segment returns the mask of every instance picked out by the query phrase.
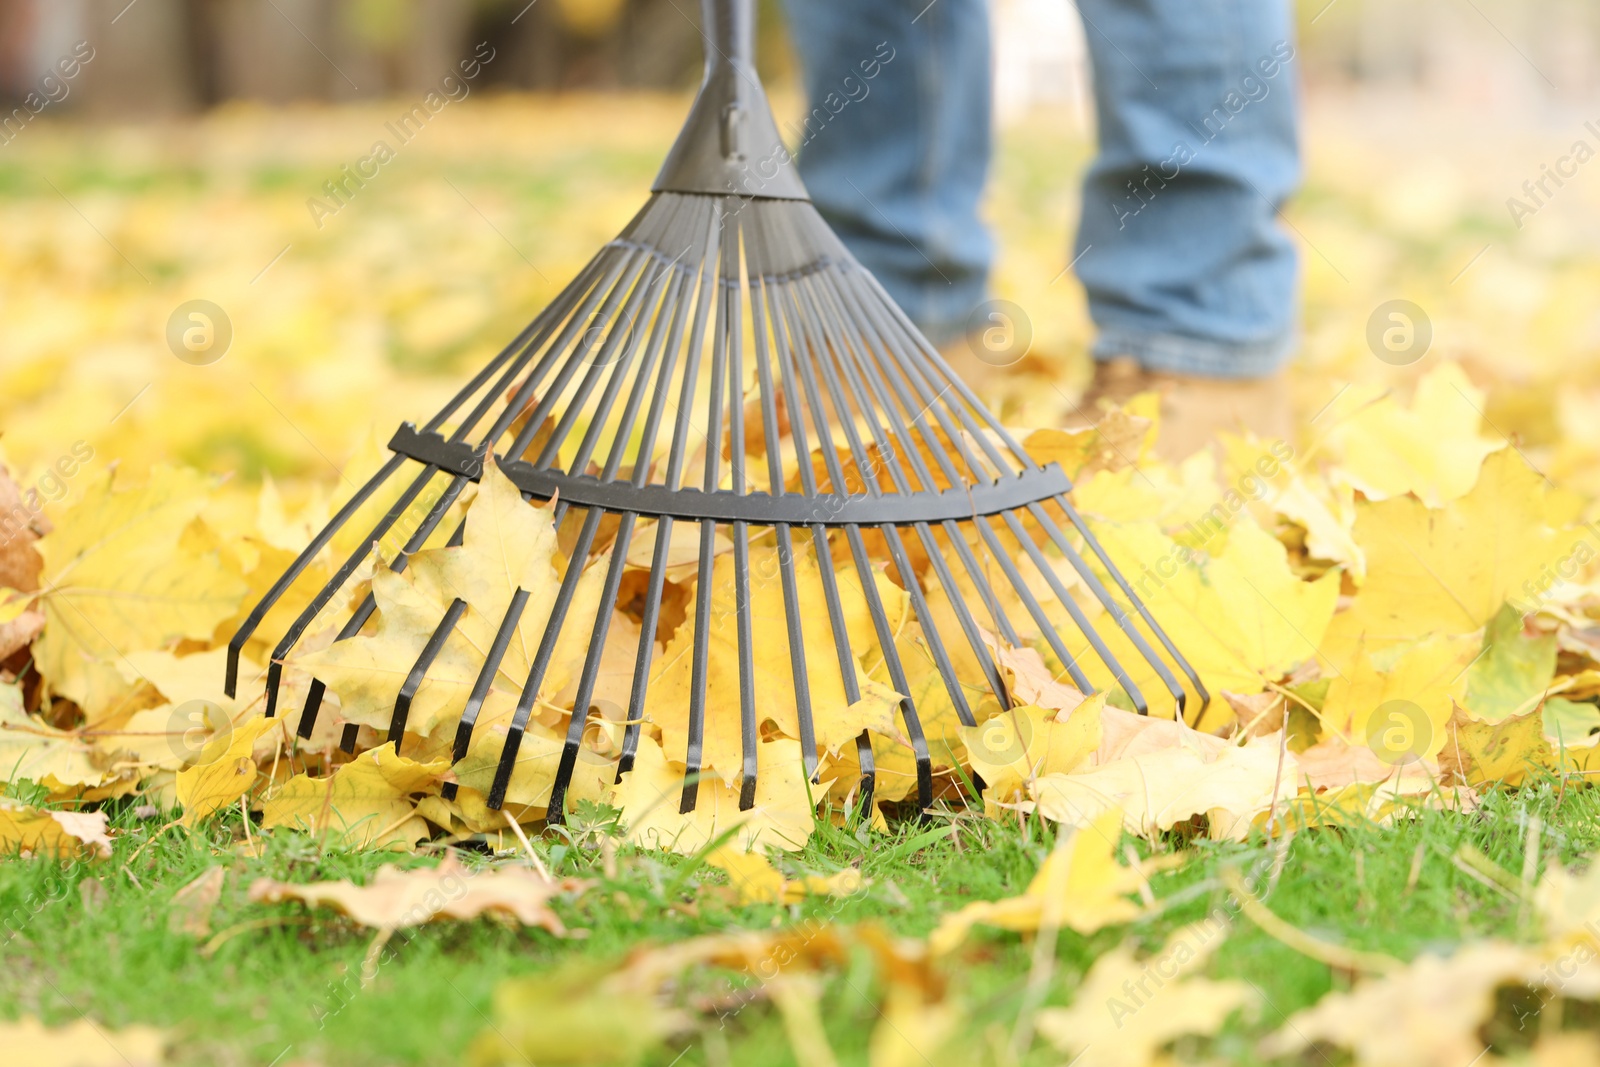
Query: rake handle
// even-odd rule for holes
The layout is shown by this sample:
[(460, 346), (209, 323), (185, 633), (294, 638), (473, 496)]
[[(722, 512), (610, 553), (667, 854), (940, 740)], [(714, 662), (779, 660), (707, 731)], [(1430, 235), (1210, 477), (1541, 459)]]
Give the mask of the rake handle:
[(756, 20), (754, 5), (750, 0), (702, 0), (702, 21), (708, 70), (722, 63), (727, 63), (737, 67), (754, 69), (754, 31)]

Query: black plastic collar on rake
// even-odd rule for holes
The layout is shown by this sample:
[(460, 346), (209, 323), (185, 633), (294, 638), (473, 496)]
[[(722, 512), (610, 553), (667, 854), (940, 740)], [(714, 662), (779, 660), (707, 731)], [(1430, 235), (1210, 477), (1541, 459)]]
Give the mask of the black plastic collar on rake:
[[(753, 18), (748, 0), (703, 0), (708, 56), (705, 79), (686, 125), (639, 214), (523, 332), (420, 429), (405, 423), (389, 444), (395, 454), (334, 517), (259, 602), (229, 644), (227, 692), (237, 691), (239, 653), (269, 611), (343, 526), (404, 466), (421, 469), (271, 651), (266, 714), (276, 714), (284, 660), (380, 539), (406, 538), (387, 566), (398, 572), (428, 540), (493, 448), (526, 498), (557, 501), (554, 518), (583, 515), (565, 574), (524, 682), (487, 801), (500, 808), (559, 634), (606, 515), (616, 519), (604, 582), (548, 806), (548, 820), (561, 822), (637, 522), (658, 523), (642, 606), (619, 773), (631, 770), (645, 717), (673, 524), (698, 524), (700, 579), (687, 626), (694, 627), (686, 752), (681, 812), (693, 810), (703, 767), (712, 569), (718, 535), (731, 540), (735, 585), (742, 757), (740, 808), (755, 803), (760, 718), (755, 698), (748, 528), (770, 528), (775, 539), (804, 770), (814, 781), (818, 763), (802, 617), (826, 610), (847, 698), (860, 700), (855, 662), (834, 569), (835, 542), (857, 573), (891, 686), (911, 694), (862, 531), (878, 532), (960, 721), (975, 726), (972, 704), (946, 648), (947, 639), (966, 641), (1000, 707), (1013, 705), (984, 633), (1021, 644), (990, 579), (996, 570), (1079, 689), (1092, 685), (1034, 591), (1041, 579), (1140, 713), (1147, 700), (1074, 600), (1038, 540), (1053, 546), (1153, 670), (1182, 715), (1188, 698), (1174, 666), (1205, 706), (1209, 693), (1066, 497), (1071, 485), (1058, 467), (1038, 465), (956, 375), (817, 215), (784, 149), (752, 64)], [(499, 626), (459, 721), (454, 756), (459, 763), (529, 597), (519, 589)], [(388, 737), (399, 746), (412, 700), (468, 605), (454, 601), (398, 691)], [(912, 567), (903, 531), (915, 538), (958, 623), (959, 636), (941, 632)], [(919, 806), (932, 804), (932, 762), (917, 708), (908, 694), (897, 708), (916, 759)], [(794, 538), (811, 538), (819, 562), (824, 604), (800, 603)], [(864, 733), (857, 742), (862, 798), (870, 802), (874, 780), (873, 751)], [(298, 732), (310, 737), (326, 688), (313, 680)], [(337, 636), (356, 636), (376, 610), (369, 591)], [(767, 486), (746, 477), (747, 444), (765, 452)], [(1058, 520), (1065, 520), (1124, 599), (1104, 586)], [(983, 618), (960, 596), (956, 567), (979, 595)], [(1038, 578), (1030, 585), (1003, 540), (1008, 536)], [(439, 494), (412, 528), (411, 518), (426, 490)], [(685, 467), (696, 452), (704, 454), (698, 485)], [(612, 436), (603, 462), (594, 456), (608, 427)], [(357, 727), (346, 725), (342, 747), (353, 751)], [(751, 409), (759, 413), (758, 437), (746, 433)]]

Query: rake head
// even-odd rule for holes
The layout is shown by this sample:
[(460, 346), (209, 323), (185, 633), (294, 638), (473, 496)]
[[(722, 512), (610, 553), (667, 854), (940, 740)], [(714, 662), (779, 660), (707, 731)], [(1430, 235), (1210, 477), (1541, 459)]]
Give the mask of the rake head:
[[(1008, 690), (1002, 650), (1029, 647), (1086, 694), (1094, 672), (1145, 713), (1148, 699), (1088, 616), (1111, 621), (1182, 715), (1190, 693), (1207, 702), (1205, 689), (1069, 500), (1070, 482), (1057, 466), (1037, 464), (966, 386), (819, 217), (790, 165), (750, 62), (752, 26), (747, 0), (704, 0), (710, 59), (689, 121), (641, 211), (522, 332), (421, 428), (406, 422), (389, 443), (393, 456), (339, 511), (265, 595), (229, 644), (228, 693), (237, 690), (239, 654), (268, 613), (355, 516), (389, 503), (358, 549), (337, 565), (272, 650), (266, 685), (268, 715), (278, 712), (285, 662), (334, 608), (354, 603), (333, 640), (346, 641), (368, 633), (379, 603), (358, 584), (372, 544), (402, 545), (381, 564), (398, 573), (428, 544), (461, 545), (467, 533), (457, 505), (467, 487), (485, 477), (490, 455), (526, 500), (548, 501), (561, 546), (558, 582), (544, 593), (522, 588), (491, 606), (454, 597), (413, 663), (399, 663), (388, 738), (400, 746), (411, 710), (442, 654), (472, 624), (476, 674), (456, 720), (452, 757), (459, 768), (474, 746), (481, 711), (495, 693), (516, 698), (484, 789), (490, 809), (504, 804), (520, 759), (554, 759), (546, 818), (559, 823), (594, 720), (618, 734), (616, 774), (630, 771), (644, 742), (682, 766), (681, 812), (694, 810), (702, 778), (714, 775), (737, 791), (741, 809), (755, 804), (766, 739), (795, 741), (806, 778), (816, 782), (820, 761), (842, 748), (821, 717), (862, 701), (864, 686), (890, 692), (899, 740), (914, 763), (918, 806), (933, 802), (933, 759), (919, 708), (934, 692), (966, 727), (1019, 702)], [(687, 715), (667, 726), (654, 714), (668, 658), (686, 681)], [(861, 801), (874, 794), (874, 749), (865, 731), (854, 742)], [(310, 738), (328, 687), (313, 678), (298, 732)], [(596, 698), (598, 688), (618, 697), (609, 720)], [(913, 628), (919, 662), (907, 664), (905, 631)], [(343, 747), (353, 751), (358, 727), (345, 725)], [(774, 701), (772, 676), (791, 688)]]

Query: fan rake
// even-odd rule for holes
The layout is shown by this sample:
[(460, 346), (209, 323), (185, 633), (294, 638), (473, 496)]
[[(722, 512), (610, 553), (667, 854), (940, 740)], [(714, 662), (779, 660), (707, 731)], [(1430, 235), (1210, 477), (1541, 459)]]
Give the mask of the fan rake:
[[(982, 669), (981, 687), (1004, 709), (1013, 706), (995, 644), (1023, 645), (1018, 620), (1085, 693), (1094, 691), (1080, 658), (1092, 653), (1141, 714), (1148, 701), (1067, 586), (1102, 606), (1183, 714), (1189, 687), (1204, 705), (1206, 689), (1069, 500), (1070, 482), (1056, 464), (1039, 465), (975, 396), (816, 213), (783, 147), (752, 63), (753, 19), (748, 0), (703, 0), (708, 57), (705, 78), (686, 125), (640, 212), (506, 348), (424, 425), (403, 424), (388, 445), (394, 455), (347, 501), (256, 605), (229, 644), (227, 692), (236, 693), (241, 651), (272, 608), (363, 506), (404, 485), (363, 542), (403, 543), (385, 564), (397, 572), (430, 540), (492, 454), (526, 500), (551, 501), (568, 562), (507, 730), (486, 803), (500, 809), (581, 576), (591, 564), (606, 570), (547, 806), (548, 821), (561, 822), (631, 552), (654, 524), (648, 576), (625, 604), (640, 623), (617, 773), (632, 769), (648, 713), (675, 524), (698, 532), (698, 583), (681, 626), (693, 627), (686, 749), (666, 754), (683, 765), (681, 812), (693, 811), (704, 766), (706, 718), (736, 711), (707, 703), (714, 557), (732, 551), (741, 764), (736, 775), (741, 809), (754, 805), (764, 716), (756, 696), (750, 548), (757, 540), (775, 551), (804, 773), (815, 782), (819, 760), (809, 678), (835, 666), (803, 639), (804, 619), (826, 612), (846, 699), (859, 701), (859, 656), (880, 656), (916, 766), (918, 807), (933, 803), (933, 762), (868, 541), (906, 596), (929, 657), (962, 724), (976, 726), (972, 680), (959, 678), (950, 643), (963, 642)], [(267, 715), (278, 712), (285, 660), (370, 555), (363, 547), (342, 561), (272, 650), (266, 683)], [(481, 711), (529, 600), (519, 589), (501, 619), (455, 729), (454, 760), (465, 758)], [(397, 690), (388, 737), (399, 747), (413, 700), (468, 605), (455, 599)], [(852, 648), (839, 582), (858, 576), (877, 645)], [(803, 603), (795, 560), (809, 548), (820, 563), (821, 603)], [(856, 742), (862, 800), (872, 798), (875, 755), (865, 732)], [(335, 638), (359, 636), (377, 609), (368, 591)], [(327, 688), (313, 679), (298, 731), (310, 738)], [(944, 633), (930, 607), (927, 575), (949, 598)], [(1045, 600), (1067, 612), (1083, 640), (1058, 631)], [(358, 727), (345, 725), (342, 746), (353, 751)], [(1058, 573), (1052, 553), (1077, 576)], [(447, 541), (462, 544), (464, 521)]]

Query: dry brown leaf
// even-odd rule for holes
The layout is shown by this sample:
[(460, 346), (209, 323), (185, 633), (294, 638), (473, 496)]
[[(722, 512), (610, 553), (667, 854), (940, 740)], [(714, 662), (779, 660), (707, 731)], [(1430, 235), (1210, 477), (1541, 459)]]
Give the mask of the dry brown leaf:
[(369, 885), (361, 886), (345, 880), (298, 884), (263, 878), (252, 884), (249, 893), (251, 901), (276, 903), (296, 899), (311, 907), (329, 907), (367, 927), (392, 931), (435, 921), (473, 919), (486, 915), (544, 929), (557, 936), (566, 936), (565, 927), (548, 903), (559, 894), (579, 891), (588, 884), (574, 879), (555, 880), (529, 868), (511, 867), (468, 869), (449, 854), (437, 867), (402, 870), (390, 864), (380, 867)]
[(179, 889), (174, 896), (168, 922), (169, 930), (178, 935), (198, 938), (207, 937), (211, 933), (210, 917), (220, 897), (228, 869), (221, 866), (213, 866)]

